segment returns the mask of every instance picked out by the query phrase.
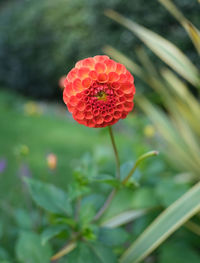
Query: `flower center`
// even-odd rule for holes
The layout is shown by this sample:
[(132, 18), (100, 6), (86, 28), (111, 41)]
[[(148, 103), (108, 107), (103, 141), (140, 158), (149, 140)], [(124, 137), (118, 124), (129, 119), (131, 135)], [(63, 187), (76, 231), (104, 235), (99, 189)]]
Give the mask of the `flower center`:
[(102, 90), (103, 91), (98, 92), (97, 95), (97, 99), (100, 100), (106, 101), (107, 97), (107, 96), (106, 92)]
[(94, 115), (94, 116), (98, 116), (99, 114), (105, 116), (109, 114), (114, 108), (116, 104), (116, 99), (112, 86), (107, 84), (95, 82), (90, 86), (90, 88), (84, 91), (85, 97), (84, 95), (84, 100), (86, 103), (86, 111), (90, 112), (92, 111)]

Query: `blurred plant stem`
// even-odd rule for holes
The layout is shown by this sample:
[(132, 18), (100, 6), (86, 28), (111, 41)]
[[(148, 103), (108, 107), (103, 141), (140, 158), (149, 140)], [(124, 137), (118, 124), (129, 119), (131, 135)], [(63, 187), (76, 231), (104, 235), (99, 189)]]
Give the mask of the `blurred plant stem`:
[[(109, 126), (108, 128), (110, 137), (111, 139), (112, 144), (115, 157), (116, 165), (116, 178), (119, 179), (120, 179), (120, 163), (119, 156), (116, 145), (113, 133), (112, 126)], [(106, 211), (114, 197), (117, 191), (116, 188), (112, 190), (102, 207), (100, 209), (95, 216), (93, 220), (94, 221), (98, 220), (105, 211)]]
[(77, 245), (76, 240), (75, 241), (71, 241), (62, 249), (51, 258), (51, 263), (55, 262), (62, 257), (70, 252), (75, 248), (76, 248)]
[[(157, 151), (152, 151), (148, 152), (139, 157), (133, 167), (130, 171), (126, 178), (121, 183), (125, 185), (131, 177), (140, 163), (147, 158), (158, 155), (160, 153)], [(112, 201), (116, 194), (118, 189), (116, 188), (114, 188), (111, 192), (103, 205), (97, 213), (93, 220), (94, 221), (98, 220), (103, 214), (107, 209)], [(112, 129), (110, 133), (112, 137), (110, 138), (113, 138), (112, 131)]]
[(81, 233), (75, 233), (71, 240), (68, 242), (67, 243), (62, 249), (53, 256), (51, 258), (51, 263), (57, 262), (57, 260), (58, 260), (69, 253), (77, 247), (77, 240), (81, 237)]
[(121, 182), (124, 184), (126, 184), (133, 174), (138, 166), (143, 160), (152, 156), (155, 156), (159, 154), (159, 152), (157, 151), (152, 151), (148, 152), (139, 157), (135, 163), (133, 167), (130, 171), (126, 178)]
[[(126, 184), (127, 180), (128, 181), (135, 171), (138, 165), (145, 159), (152, 156), (158, 155), (158, 151), (152, 151), (145, 154), (138, 158), (138, 159), (131, 170), (128, 175), (122, 182), (122, 184)], [(115, 187), (111, 192), (103, 205), (97, 213), (94, 218), (93, 221), (95, 221), (99, 219), (107, 209), (115, 196), (116, 192), (117, 194), (117, 190)], [(119, 157), (115, 142), (113, 133), (112, 128), (113, 127), (109, 126), (109, 132), (113, 148), (115, 156), (116, 162), (116, 175), (117, 179), (120, 179), (120, 164)]]
[(112, 126), (109, 126), (108, 128), (112, 144), (114, 152), (116, 163), (116, 176), (119, 180), (120, 176), (120, 163), (119, 156), (116, 145), (113, 133)]
[(103, 205), (97, 213), (94, 218), (93, 221), (97, 221), (103, 214), (107, 209), (109, 206), (115, 195), (117, 191), (116, 187), (115, 189), (112, 190), (108, 197)]

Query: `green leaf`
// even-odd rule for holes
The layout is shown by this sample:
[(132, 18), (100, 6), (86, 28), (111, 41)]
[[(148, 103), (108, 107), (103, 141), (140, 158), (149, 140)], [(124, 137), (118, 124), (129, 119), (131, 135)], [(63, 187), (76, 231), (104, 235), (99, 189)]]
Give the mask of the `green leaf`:
[(16, 247), (16, 254), (19, 261), (19, 262), (24, 263), (48, 263), (50, 262), (51, 252), (49, 245), (42, 245), (40, 236), (32, 232), (22, 232), (17, 242)]
[[(128, 161), (124, 163), (120, 166), (120, 172), (121, 178), (122, 180), (126, 178), (133, 167), (134, 165), (134, 161)], [(136, 186), (138, 186), (139, 180), (141, 176), (141, 174), (138, 169), (133, 173), (133, 174), (129, 180), (129, 182), (131, 182)]]
[(198, 212), (200, 211), (200, 182), (193, 187), (185, 194), (157, 217), (154, 221), (143, 233), (128, 249), (124, 254), (121, 259), (121, 263), (136, 263), (141, 261), (147, 256), (155, 249), (165, 240), (176, 230), (182, 225), (190, 218)]
[(120, 184), (119, 180), (118, 180), (112, 176), (107, 174), (101, 174), (92, 179), (93, 182), (102, 183), (108, 184), (112, 186), (116, 187), (120, 186)]
[(62, 231), (67, 230), (67, 226), (65, 225), (54, 225), (56, 226), (52, 226), (44, 230), (41, 235), (41, 239), (42, 245), (45, 245), (47, 242), (48, 241), (54, 237), (62, 232)]
[(184, 184), (179, 184), (175, 182), (172, 178), (165, 178), (167, 179), (162, 179), (157, 185), (155, 190), (161, 201), (164, 206), (166, 207), (170, 205), (184, 194), (189, 188), (189, 186)]
[(118, 246), (124, 244), (128, 239), (130, 235), (122, 228), (101, 228), (99, 232), (99, 236), (98, 239), (104, 244), (108, 246)]
[(177, 8), (171, 0), (159, 0), (160, 3), (164, 5), (167, 10), (180, 22), (185, 29), (188, 34), (193, 42), (193, 43), (197, 50), (200, 55), (200, 33), (198, 29), (189, 21), (185, 18), (183, 14)]
[(160, 250), (159, 263), (173, 263), (171, 262), (178, 263), (186, 263), (190, 262), (195, 263), (199, 263), (200, 261), (200, 255), (193, 249), (187, 245), (179, 242), (179, 243), (170, 241), (163, 245), (161, 249)]
[(104, 222), (111, 218), (123, 212), (135, 210), (147, 209), (159, 205), (157, 198), (152, 187), (144, 187), (133, 191), (133, 190), (129, 189), (123, 189), (119, 190), (112, 202), (109, 208), (106, 212), (102, 218)]
[(88, 226), (93, 218), (94, 218), (95, 214), (95, 210), (93, 204), (89, 203), (85, 203), (81, 206), (79, 216), (79, 221), (82, 228), (84, 228)]
[(118, 13), (112, 10), (108, 10), (104, 13), (109, 17), (114, 20), (126, 27), (135, 34), (139, 38), (158, 56), (167, 64), (180, 74), (184, 78), (194, 85), (198, 85), (199, 81), (199, 73), (197, 69), (183, 53), (173, 44), (167, 40), (157, 34), (146, 28), (124, 17)]
[(32, 222), (31, 216), (30, 213), (29, 213), (24, 210), (20, 209), (16, 209), (14, 214), (16, 222), (20, 228), (27, 229), (31, 229), (33, 227)]
[(83, 198), (82, 202), (83, 206), (85, 203), (89, 203), (98, 210), (103, 204), (105, 200), (105, 197), (103, 195), (97, 194), (92, 194), (90, 195), (89, 195)]
[(36, 202), (36, 204), (40, 206), (46, 210), (50, 212), (60, 214), (71, 215), (72, 213), (72, 208), (67, 195), (64, 191), (58, 188), (53, 185), (45, 183), (43, 183), (37, 180), (29, 178), (25, 178), (25, 180), (28, 185), (31, 195), (32, 199)]
[(0, 247), (0, 259), (1, 261), (0, 262), (2, 262), (2, 260), (6, 260), (9, 259), (9, 255), (7, 251), (2, 247)]
[(144, 187), (135, 191), (134, 194), (132, 205), (135, 209), (143, 208), (148, 209), (146, 208), (151, 208), (156, 206), (159, 205), (159, 202), (154, 192), (154, 189), (150, 187)]
[(122, 212), (116, 215), (115, 216), (108, 219), (104, 219), (101, 223), (101, 226), (111, 228), (119, 227), (120, 226), (128, 223), (138, 218), (139, 218), (147, 213), (149, 211), (146, 209), (140, 209), (136, 210), (131, 210)]
[(143, 215), (148, 212), (149, 209), (154, 208), (154, 207), (159, 205), (159, 203), (154, 191), (152, 187), (143, 187), (143, 188), (135, 190), (134, 191), (130, 189), (123, 189), (119, 190), (112, 202), (109, 208), (102, 217), (101, 222), (100, 221), (101, 226), (109, 227), (114, 228), (112, 227), (117, 227), (124, 224), (129, 222)]
[(77, 248), (72, 251), (67, 257), (67, 258), (66, 262), (69, 263), (94, 263), (116, 263), (117, 261), (116, 257), (115, 256), (112, 252), (111, 249), (104, 246), (100, 244), (94, 243), (80, 243)]

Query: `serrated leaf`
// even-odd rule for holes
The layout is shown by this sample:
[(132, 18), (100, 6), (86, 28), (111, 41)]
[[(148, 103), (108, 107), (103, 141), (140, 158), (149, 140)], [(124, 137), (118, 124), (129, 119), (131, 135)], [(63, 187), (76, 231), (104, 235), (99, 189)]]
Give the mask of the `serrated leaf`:
[(50, 184), (41, 182), (37, 180), (29, 178), (25, 178), (25, 180), (28, 185), (31, 195), (32, 199), (36, 202), (36, 204), (48, 211), (54, 213), (67, 215), (71, 215), (72, 213), (72, 208), (68, 197), (66, 193), (62, 190)]
[(49, 245), (42, 245), (40, 236), (32, 232), (22, 232), (17, 242), (16, 247), (16, 254), (19, 261), (19, 262), (24, 263), (48, 263), (50, 262), (51, 252)]

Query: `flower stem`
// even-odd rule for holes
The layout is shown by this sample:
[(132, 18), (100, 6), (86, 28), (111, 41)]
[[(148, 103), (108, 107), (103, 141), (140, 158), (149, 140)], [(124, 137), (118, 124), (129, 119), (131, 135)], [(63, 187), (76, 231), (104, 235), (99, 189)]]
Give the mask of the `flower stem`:
[(139, 157), (133, 167), (130, 171), (129, 173), (122, 182), (124, 184), (128, 183), (127, 182), (131, 177), (140, 163), (145, 159), (149, 157), (158, 155), (160, 153), (157, 151), (151, 151), (149, 152), (148, 152)]
[(116, 163), (116, 176), (119, 180), (120, 176), (120, 164), (119, 157), (116, 145), (114, 138), (113, 131), (111, 126), (108, 127), (111, 140), (114, 152)]
[(101, 216), (106, 210), (109, 206), (115, 195), (117, 191), (116, 189), (113, 189), (111, 193), (109, 195), (107, 199), (101, 208), (95, 216), (93, 220), (94, 221), (98, 220)]
[[(120, 179), (120, 164), (119, 157), (116, 145), (114, 138), (113, 131), (111, 126), (108, 127), (111, 140), (114, 152), (116, 164), (116, 178), (119, 179)], [(117, 190), (115, 187), (111, 192), (103, 205), (100, 209), (95, 216), (93, 220), (94, 221), (98, 220), (107, 209), (112, 201), (117, 191)]]

